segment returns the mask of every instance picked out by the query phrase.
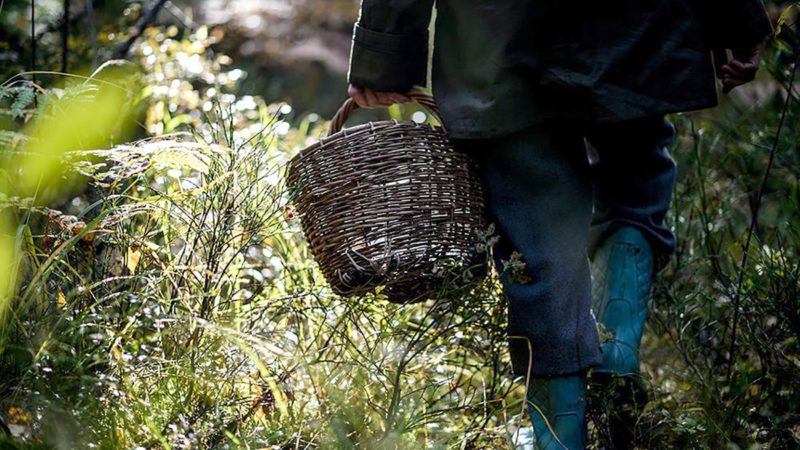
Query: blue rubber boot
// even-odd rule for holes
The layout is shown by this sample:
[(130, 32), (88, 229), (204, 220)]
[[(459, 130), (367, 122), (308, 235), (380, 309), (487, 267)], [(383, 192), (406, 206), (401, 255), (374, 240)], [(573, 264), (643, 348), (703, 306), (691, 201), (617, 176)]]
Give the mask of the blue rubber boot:
[(585, 448), (587, 431), (585, 415), (586, 411), (586, 376), (581, 374), (566, 376), (561, 376), (549, 378), (536, 378), (531, 381), (528, 392), (528, 407), (533, 427), (533, 448), (537, 450), (581, 450)]
[(603, 356), (602, 366), (596, 369), (594, 373), (607, 373), (622, 376), (639, 376), (639, 348), (647, 316), (653, 276), (653, 253), (649, 243), (639, 230), (632, 227), (626, 227), (618, 230), (606, 239), (595, 253), (592, 263), (593, 287), (593, 307), (597, 320), (603, 325), (605, 332), (610, 334), (602, 346)]
[(647, 317), (653, 277), (653, 254), (651, 246), (641, 232), (632, 227), (626, 227), (618, 230), (605, 239), (594, 255), (592, 261), (593, 309), (597, 319), (605, 330), (602, 347), (603, 364), (592, 372), (592, 389), (597, 388), (597, 393), (593, 393), (593, 403), (597, 402), (607, 420), (605, 437), (600, 433), (606, 447), (619, 450), (634, 447), (636, 418), (648, 400), (647, 388), (640, 375), (639, 362), (639, 349)]

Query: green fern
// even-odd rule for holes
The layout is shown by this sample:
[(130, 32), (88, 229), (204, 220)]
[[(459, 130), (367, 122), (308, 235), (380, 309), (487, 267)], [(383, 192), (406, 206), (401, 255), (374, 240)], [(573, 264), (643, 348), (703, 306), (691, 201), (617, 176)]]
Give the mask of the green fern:
[(35, 97), (35, 93), (34, 89), (27, 87), (16, 88), (17, 94), (15, 99), (11, 106), (11, 114), (14, 119), (22, 117), (25, 113), (28, 107), (33, 104)]
[(32, 88), (28, 86), (13, 86), (11, 87), (0, 87), (0, 101), (8, 99), (11, 104), (9, 108), (4, 108), (0, 109), (0, 113), (10, 115), (14, 120), (24, 116), (29, 107), (33, 104), (36, 96), (36, 91)]

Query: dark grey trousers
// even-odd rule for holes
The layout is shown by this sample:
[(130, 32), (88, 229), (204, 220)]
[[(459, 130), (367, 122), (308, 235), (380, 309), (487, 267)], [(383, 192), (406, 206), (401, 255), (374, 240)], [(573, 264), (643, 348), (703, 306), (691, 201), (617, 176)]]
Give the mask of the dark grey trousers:
[[(676, 167), (667, 149), (674, 138), (674, 127), (662, 117), (610, 124), (587, 124), (556, 122), (543, 123), (503, 137), (486, 139), (456, 140), (456, 148), (476, 158), (486, 192), (489, 221), (494, 223), (499, 240), (494, 250), (496, 265), (501, 272), (514, 251), (521, 253), (525, 268), (521, 273), (510, 276), (507, 270), (501, 279), (508, 299), (508, 335), (514, 374), (525, 375), (530, 365), (532, 375), (549, 376), (576, 373), (601, 363), (600, 348), (595, 320), (590, 308), (591, 283), (588, 256), (605, 236), (624, 226), (638, 227), (650, 241), (657, 255), (665, 256), (674, 252), (675, 238), (663, 221), (671, 200)], [(594, 149), (591, 164), (587, 154), (586, 140)]]

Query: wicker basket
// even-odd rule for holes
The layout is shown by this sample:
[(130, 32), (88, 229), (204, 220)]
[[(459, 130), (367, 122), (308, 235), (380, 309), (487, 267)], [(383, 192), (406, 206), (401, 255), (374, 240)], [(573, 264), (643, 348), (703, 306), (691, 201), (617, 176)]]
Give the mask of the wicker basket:
[[(335, 292), (344, 295), (362, 295), (382, 285), (390, 301), (403, 303), (423, 300), (443, 285), (445, 269), (476, 262), (478, 233), (485, 225), (482, 189), (474, 169), (474, 163), (467, 155), (455, 151), (443, 127), (394, 120), (373, 122), (341, 130), (351, 112), (359, 107), (349, 98), (334, 117), (329, 136), (301, 151), (289, 164), (288, 183), (293, 192), (292, 202), (298, 214), (312, 254)], [(433, 98), (420, 89), (409, 95), (435, 117), (439, 117)]]

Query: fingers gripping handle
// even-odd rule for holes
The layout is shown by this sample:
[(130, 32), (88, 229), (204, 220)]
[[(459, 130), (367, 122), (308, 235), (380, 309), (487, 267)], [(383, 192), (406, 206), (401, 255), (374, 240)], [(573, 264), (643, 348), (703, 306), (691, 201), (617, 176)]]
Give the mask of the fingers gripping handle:
[[(336, 113), (332, 120), (329, 136), (338, 132), (342, 129), (350, 114), (359, 108), (358, 104), (351, 98), (348, 98)], [(433, 97), (420, 88), (416, 87), (409, 91), (406, 95), (415, 101), (438, 120), (441, 122), (440, 114)]]

